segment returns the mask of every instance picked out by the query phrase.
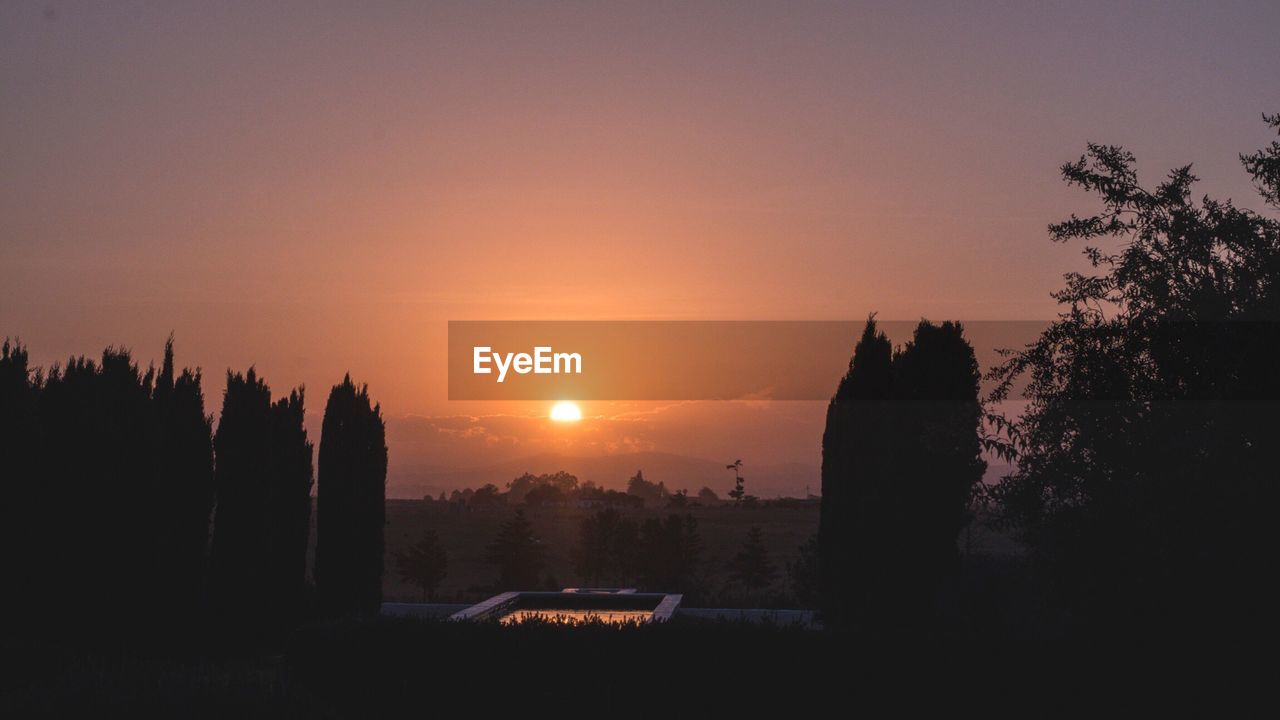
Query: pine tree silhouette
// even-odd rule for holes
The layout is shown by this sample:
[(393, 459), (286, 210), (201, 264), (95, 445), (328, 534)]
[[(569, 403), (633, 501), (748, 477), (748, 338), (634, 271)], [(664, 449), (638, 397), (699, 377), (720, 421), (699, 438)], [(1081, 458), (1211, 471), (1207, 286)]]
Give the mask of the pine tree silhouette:
[(396, 563), (401, 577), (421, 588), (423, 603), (431, 598), (439, 585), (447, 575), (448, 561), (448, 554), (440, 543), (437, 533), (431, 529), (426, 529), (418, 541), (406, 549), (395, 552)]
[(750, 527), (741, 550), (729, 561), (730, 578), (750, 592), (763, 590), (769, 587), (777, 577), (777, 571), (763, 542), (762, 533), (759, 527)]
[(546, 548), (534, 534), (532, 528), (521, 509), (517, 509), (513, 517), (502, 524), (495, 540), (486, 547), (486, 561), (498, 567), (500, 589), (508, 590), (528, 590), (538, 588), (540, 575), (545, 565)]

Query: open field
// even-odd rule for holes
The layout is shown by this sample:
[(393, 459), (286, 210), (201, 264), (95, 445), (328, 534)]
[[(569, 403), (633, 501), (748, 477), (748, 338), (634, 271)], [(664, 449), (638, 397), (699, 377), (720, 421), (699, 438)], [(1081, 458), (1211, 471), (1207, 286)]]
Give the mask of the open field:
[[(514, 515), (513, 507), (490, 511), (455, 510), (442, 503), (411, 500), (388, 500), (385, 535), (387, 551), (383, 599), (390, 602), (413, 602), (421, 600), (420, 590), (400, 579), (393, 553), (417, 540), (425, 528), (435, 529), (448, 554), (448, 574), (436, 595), (439, 601), (470, 601), (482, 599), (494, 593), (497, 570), (485, 560), (485, 548), (497, 534), (500, 524)], [(679, 511), (649, 509), (619, 511), (640, 522), (649, 517), (662, 517), (671, 512), (688, 512), (696, 518), (702, 543), (703, 585), (714, 592), (727, 582), (726, 565), (739, 549), (750, 527), (758, 526), (778, 572), (777, 592), (785, 590), (786, 564), (795, 560), (801, 545), (818, 531), (818, 506), (737, 508), (731, 506), (694, 507)], [(547, 563), (544, 575), (556, 581), (552, 584), (563, 587), (583, 584), (572, 568), (571, 551), (577, 540), (581, 520), (596, 511), (571, 507), (525, 508), (525, 514), (547, 548)], [(677, 593), (683, 588), (669, 588)]]
[[(448, 574), (433, 600), (441, 602), (473, 602), (510, 588), (496, 588), (497, 569), (485, 560), (486, 546), (495, 538), (500, 525), (514, 514), (514, 507), (488, 511), (466, 511), (443, 503), (414, 500), (388, 500), (385, 536), (387, 551), (383, 585), (385, 602), (420, 602), (421, 590), (400, 578), (393, 553), (416, 541), (424, 529), (433, 528), (448, 553)], [(618, 511), (639, 522), (674, 512), (688, 512), (696, 518), (702, 545), (700, 584), (709, 594), (718, 594), (728, 581), (727, 563), (739, 550), (750, 528), (759, 527), (778, 574), (770, 595), (789, 593), (787, 566), (798, 558), (800, 546), (818, 531), (819, 509), (816, 504), (787, 507), (772, 505), (748, 509), (726, 505), (715, 507), (691, 507), (682, 511), (651, 509)], [(585, 584), (572, 569), (571, 557), (582, 519), (596, 511), (573, 507), (525, 508), (525, 514), (547, 549), (547, 563), (542, 577), (557, 588)], [(1020, 555), (1021, 550), (1010, 538), (975, 522), (959, 538), (961, 553), (976, 557)], [(687, 592), (688, 588), (661, 588), (665, 591)]]

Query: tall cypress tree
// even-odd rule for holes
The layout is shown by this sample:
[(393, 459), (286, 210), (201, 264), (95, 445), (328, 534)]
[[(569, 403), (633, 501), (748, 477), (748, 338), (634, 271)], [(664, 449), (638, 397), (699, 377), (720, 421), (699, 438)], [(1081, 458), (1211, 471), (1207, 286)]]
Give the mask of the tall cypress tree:
[(383, 567), (387, 452), (384, 423), (379, 406), (371, 403), (367, 386), (355, 387), (348, 374), (341, 384), (334, 386), (326, 404), (319, 455), (317, 502), (317, 540), (315, 574), (318, 597), (325, 612), (335, 615), (374, 614), (380, 609)]
[(213, 544), (211, 593), (222, 620), (248, 627), (288, 624), (296, 615), (305, 576), (305, 554), (308, 529), (312, 447), (303, 428), (303, 396), (299, 390), (272, 405), (269, 388), (252, 367), (246, 374), (228, 372), (221, 417), (215, 438), (217, 502)]
[(296, 608), (303, 602), (306, 585), (306, 560), (311, 510), (311, 495), (313, 484), (313, 444), (309, 441), (304, 425), (304, 390), (299, 388), (272, 404), (270, 421), (272, 437), (271, 464), (274, 483), (269, 487), (266, 500), (272, 522), (269, 526), (273, 585), (272, 591), (286, 608)]
[(895, 552), (883, 554), (892, 560), (886, 567), (878, 611), (897, 615), (906, 624), (930, 614), (940, 583), (958, 561), (957, 538), (969, 519), (969, 499), (974, 488), (981, 480), (987, 465), (981, 456), (980, 428), (982, 409), (979, 399), (980, 375), (974, 350), (964, 337), (962, 324), (948, 321), (938, 325), (923, 321), (917, 325), (913, 337), (894, 358), (894, 445), (892, 499), (882, 517), (893, 521), (893, 527), (884, 528)]
[(980, 456), (979, 374), (975, 357), (959, 323), (919, 323), (911, 340), (897, 354), (871, 318), (857, 346), (847, 375), (843, 378), (829, 406), (823, 445), (823, 489), (819, 541), (824, 619), (831, 628), (843, 628), (857, 624), (868, 630), (919, 627), (927, 619), (941, 578), (956, 558), (956, 537), (966, 521), (969, 495), (986, 468)]
[(212, 418), (205, 414), (200, 371), (187, 369), (175, 373), (173, 337), (166, 342), (161, 371), (156, 378), (153, 393), (153, 411), (156, 471), (153, 489), (155, 531), (153, 586), (168, 599), (165, 605), (172, 614), (188, 614), (196, 610), (201, 598), (207, 563), (209, 534), (214, 497)]
[(819, 557), (821, 572), (821, 605), (825, 625), (836, 629), (849, 627), (856, 613), (856, 592), (861, 586), (859, 560), (865, 557), (865, 547), (874, 541), (871, 520), (874, 513), (875, 495), (883, 486), (887, 470), (883, 444), (889, 439), (883, 422), (892, 373), (892, 347), (886, 335), (879, 331), (873, 315), (869, 317), (845, 375), (829, 404), (823, 440), (822, 499), (820, 508)]
[[(37, 475), (37, 402), (42, 379), (30, 368), (27, 349), (19, 342), (12, 343), (6, 338), (0, 348), (0, 468), (0, 490), (6, 499), (0, 503), (0, 561), (8, 591), (0, 594), (0, 610), (5, 616), (4, 625), (17, 618), (28, 618), (37, 605), (37, 594), (31, 590), (39, 586), (36, 576), (43, 544), (30, 542), (38, 533), (37, 499), (42, 483)], [(29, 624), (25, 620), (14, 624), (18, 626)]]

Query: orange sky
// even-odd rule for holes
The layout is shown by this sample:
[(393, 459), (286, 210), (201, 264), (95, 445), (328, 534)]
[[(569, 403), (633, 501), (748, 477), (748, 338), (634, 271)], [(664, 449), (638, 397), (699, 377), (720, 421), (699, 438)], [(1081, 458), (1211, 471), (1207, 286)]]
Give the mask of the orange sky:
[[(1094, 139), (1135, 149), (1148, 180), (1174, 165), (1194, 161), (1207, 190), (1245, 200), (1254, 197), (1235, 157), (1267, 141), (1258, 114), (1277, 110), (1280, 8), (1271, 3), (1210, 5), (1072, 3), (1032, 10), (1021, 5), (642, 3), (629, 10), (562, 3), (329, 4), (74, 4), (17, 2), (0, 5), (0, 335), (19, 335), (42, 364), (116, 343), (154, 360), (170, 330), (176, 333), (180, 360), (205, 368), (212, 409), (225, 367), (256, 366), (278, 390), (306, 383), (314, 421), (326, 390), (349, 369), (402, 425), (393, 435), (392, 463), (431, 450), (446, 464), (482, 461), (467, 440), (441, 446), (413, 434), (411, 416), (450, 425), (478, 416), (527, 443), (594, 453), (627, 446), (618, 409), (587, 408), (611, 438), (564, 428), (512, 429), (500, 418), (544, 415), (545, 407), (447, 402), (444, 345), (449, 319), (860, 319), (873, 310), (890, 319), (1019, 319), (1051, 316), (1049, 292), (1078, 260), (1078, 249), (1049, 244), (1044, 225), (1089, 205), (1057, 180), (1056, 169)], [(725, 407), (671, 410), (638, 441), (655, 449), (718, 458), (752, 438), (764, 462), (815, 462), (822, 406), (813, 403), (710, 428)]]

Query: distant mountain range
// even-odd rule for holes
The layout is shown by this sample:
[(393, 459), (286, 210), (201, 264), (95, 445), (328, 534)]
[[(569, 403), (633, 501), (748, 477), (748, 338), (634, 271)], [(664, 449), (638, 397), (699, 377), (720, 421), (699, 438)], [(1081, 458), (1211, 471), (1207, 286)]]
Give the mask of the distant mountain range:
[[(660, 452), (639, 452), (583, 457), (545, 453), (473, 468), (462, 468), (415, 464), (389, 468), (387, 494), (394, 498), (418, 498), (464, 488), (475, 488), (491, 482), (501, 488), (523, 473), (544, 474), (563, 470), (577, 476), (580, 481), (591, 481), (606, 488), (624, 490), (629, 478), (641, 469), (651, 482), (663, 482), (669, 490), (687, 489), (693, 495), (703, 486), (708, 486), (723, 497), (733, 486), (733, 473), (725, 468), (727, 462)], [(789, 463), (753, 466), (748, 463), (742, 468), (747, 492), (762, 497), (791, 496), (803, 497), (807, 487), (814, 495), (819, 491), (820, 471), (816, 465)]]

